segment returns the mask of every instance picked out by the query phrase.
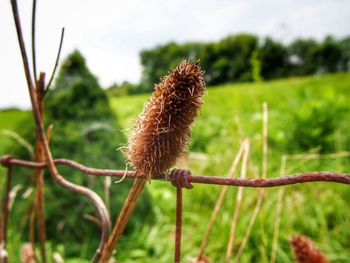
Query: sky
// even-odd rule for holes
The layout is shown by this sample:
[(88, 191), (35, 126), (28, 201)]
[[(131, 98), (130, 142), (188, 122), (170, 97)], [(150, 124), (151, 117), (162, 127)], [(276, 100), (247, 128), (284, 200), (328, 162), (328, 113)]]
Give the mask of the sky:
[[(215, 41), (230, 34), (244, 33), (253, 33), (263, 37), (268, 35), (287, 43), (298, 37), (312, 37), (320, 40), (330, 34), (338, 38), (350, 35), (350, 0), (186, 0), (127, 0), (105, 0), (101, 1), (91, 0), (37, 0), (37, 70), (47, 72), (48, 76), (52, 70), (58, 48), (61, 28), (65, 27), (65, 35), (61, 57), (62, 60), (75, 49), (79, 49), (86, 58), (88, 66), (98, 78), (102, 86), (107, 87), (116, 82), (120, 83), (125, 80), (135, 83), (139, 81), (142, 71), (138, 55), (141, 50), (172, 41), (180, 42), (193, 41)], [(0, 0), (0, 91), (0, 108), (14, 107), (29, 108), (30, 102), (28, 94), (9, 0)], [(19, 8), (28, 54), (31, 48), (30, 32), (31, 24), (31, 0), (18, 0)]]

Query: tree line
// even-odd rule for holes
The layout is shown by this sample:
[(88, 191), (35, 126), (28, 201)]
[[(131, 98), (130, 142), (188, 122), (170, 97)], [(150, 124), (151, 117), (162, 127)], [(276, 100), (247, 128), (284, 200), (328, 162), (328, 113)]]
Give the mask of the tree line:
[(110, 93), (121, 94), (130, 94), (148, 92), (152, 91), (154, 84), (172, 68), (176, 66), (182, 59), (200, 60), (202, 67), (205, 71), (205, 80), (208, 85), (216, 85), (231, 82), (242, 82), (266, 80), (280, 78), (346, 71), (350, 71), (350, 36), (340, 39), (328, 36), (321, 41), (317, 41), (311, 38), (299, 38), (288, 44), (283, 43), (270, 37), (261, 39), (251, 34), (240, 34), (228, 36), (216, 42), (190, 42), (181, 44), (172, 42), (149, 49), (141, 50), (140, 59), (143, 70), (140, 83), (136, 85), (126, 82), (115, 84), (110, 88)]

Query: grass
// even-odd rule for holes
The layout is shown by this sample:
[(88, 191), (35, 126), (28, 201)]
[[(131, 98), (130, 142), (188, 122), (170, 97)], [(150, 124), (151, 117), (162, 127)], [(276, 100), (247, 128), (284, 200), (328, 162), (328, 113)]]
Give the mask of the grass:
[[(208, 88), (201, 114), (193, 127), (189, 150), (178, 166), (189, 167), (194, 174), (226, 176), (242, 139), (248, 137), (251, 142), (251, 154), (247, 169), (247, 177), (253, 177), (256, 171), (261, 175), (262, 151), (262, 104), (266, 101), (269, 107), (269, 130), (268, 177), (275, 177), (280, 175), (281, 156), (285, 154), (303, 153), (321, 146), (324, 153), (350, 150), (350, 108), (347, 103), (350, 99), (350, 74), (338, 74), (319, 77), (293, 78), (259, 83), (231, 84)], [(330, 260), (337, 262), (347, 262), (350, 257), (350, 211), (350, 190), (348, 186), (329, 183), (314, 183), (285, 187), (282, 203), (279, 240), (276, 252), (277, 262), (293, 262), (288, 240), (292, 234), (299, 233), (309, 236), (321, 247)], [(172, 262), (174, 247), (175, 215), (175, 187), (162, 182), (152, 182), (147, 188), (152, 196), (154, 213), (154, 222), (138, 226), (122, 238), (116, 254), (120, 262)], [(194, 190), (184, 190), (183, 233), (182, 257), (184, 263), (196, 257), (212, 211), (221, 188), (217, 186), (195, 185)], [(278, 194), (278, 189), (267, 189), (251, 235), (239, 262), (270, 262), (270, 258)], [(217, 220), (213, 228), (205, 254), (214, 262), (224, 262), (227, 244), (236, 200), (237, 188), (230, 188), (224, 201)], [(118, 117), (118, 121), (123, 128), (123, 132), (127, 135), (149, 95), (137, 95), (139, 96), (111, 97), (110, 102)], [(292, 160), (287, 162), (287, 172), (292, 173), (315, 170), (325, 170), (350, 172), (350, 158), (338, 158), (306, 161)], [(236, 228), (234, 258), (244, 236), (255, 206), (259, 193), (259, 189), (244, 189), (241, 209)], [(16, 129), (16, 124), (28, 116), (29, 112), (13, 111), (0, 111), (0, 129)], [(11, 139), (0, 136), (0, 155), (8, 147)], [(325, 126), (330, 129), (319, 130), (320, 125)], [(307, 138), (307, 144), (301, 138)]]
[[(339, 74), (319, 77), (293, 78), (255, 84), (230, 84), (214, 87), (209, 87), (201, 114), (193, 127), (191, 140), (186, 162), (194, 174), (200, 174), (226, 176), (233, 158), (238, 149), (240, 140), (249, 136), (252, 146), (252, 152), (247, 176), (253, 177), (253, 169), (261, 171), (262, 153), (262, 104), (266, 101), (269, 106), (269, 157), (268, 177), (279, 177), (282, 154), (302, 153), (317, 147), (317, 140), (307, 148), (294, 145), (293, 139), (298, 140), (297, 134), (291, 132), (298, 126), (304, 125), (303, 118), (310, 117), (310, 134), (317, 130), (317, 122), (320, 116), (316, 115), (317, 109), (321, 109), (321, 116), (333, 114), (330, 118), (339, 119), (329, 137), (334, 139), (330, 144), (332, 150), (322, 149), (326, 152), (350, 150), (348, 133), (350, 114), (347, 102), (350, 98), (350, 74)], [(349, 186), (323, 183), (316, 183), (286, 187), (283, 199), (279, 240), (276, 253), (277, 262), (293, 262), (288, 239), (294, 232), (308, 235), (323, 249), (330, 259), (339, 262), (346, 262), (350, 256), (350, 233), (341, 230), (350, 228)], [(148, 187), (153, 197), (156, 214), (154, 225), (141, 227), (135, 234), (124, 238), (116, 256), (123, 262), (168, 262), (172, 261), (175, 205), (175, 192), (172, 187), (161, 183), (154, 182)], [(192, 191), (186, 191), (184, 212), (183, 257), (185, 262), (196, 256), (219, 191), (221, 187), (196, 185)], [(278, 194), (278, 189), (268, 189), (255, 225), (240, 262), (269, 262), (270, 258)], [(235, 201), (236, 189), (230, 189), (217, 222), (214, 226), (207, 250), (208, 257), (214, 262), (224, 262), (225, 254)], [(117, 113), (121, 124), (127, 134), (149, 95), (111, 98), (110, 103)], [(326, 170), (350, 172), (349, 158), (312, 160), (300, 165), (300, 161), (288, 161), (286, 170), (291, 173), (313, 170)], [(247, 189), (244, 193), (241, 215), (238, 220), (235, 249), (239, 247), (252, 214), (258, 193), (258, 189)], [(342, 109), (336, 112), (331, 108)], [(308, 127), (297, 127), (304, 130)]]

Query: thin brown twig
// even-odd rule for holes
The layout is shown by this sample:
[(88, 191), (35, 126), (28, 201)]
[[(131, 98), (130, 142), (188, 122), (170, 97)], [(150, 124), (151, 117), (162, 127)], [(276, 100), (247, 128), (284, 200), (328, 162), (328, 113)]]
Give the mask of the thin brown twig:
[[(241, 206), (243, 198), (243, 192), (244, 188), (243, 187), (239, 187), (237, 192), (236, 199), (236, 206), (234, 211), (233, 216), (230, 232), (229, 239), (226, 252), (226, 263), (230, 263), (233, 250), (234, 246), (236, 229)], [(242, 179), (246, 179), (247, 167), (248, 160), (249, 154), (249, 149), (250, 145), (249, 140), (246, 140), (244, 146), (244, 153), (242, 158), (242, 162), (240, 178)]]
[(36, 61), (36, 42), (35, 38), (36, 28), (35, 22), (36, 24), (36, 0), (33, 0), (32, 15), (32, 32), (31, 30), (32, 36), (31, 34), (32, 40), (32, 54), (33, 72), (33, 77), (35, 82), (37, 82), (37, 78)]
[(61, 33), (60, 42), (58, 52), (56, 58), (54, 67), (50, 78), (47, 86), (46, 87), (45, 91), (46, 93), (49, 89), (51, 85), (55, 74), (58, 66), (59, 61), (62, 48), (64, 37), (65, 28), (63, 26)]
[(74, 184), (64, 179), (58, 172), (55, 165), (48, 143), (45, 132), (43, 121), (41, 118), (36, 97), (35, 90), (31, 76), (30, 71), (26, 50), (23, 37), (22, 29), (19, 16), (18, 8), (16, 0), (11, 0), (12, 11), (16, 28), (19, 46), (20, 46), (21, 55), (29, 92), (32, 105), (33, 115), (37, 129), (37, 133), (42, 143), (44, 150), (46, 159), (50, 173), (55, 182), (56, 182), (68, 190), (81, 194), (89, 198), (91, 202), (95, 205), (101, 219), (102, 225), (101, 241), (92, 261), (97, 262), (99, 261), (103, 247), (108, 237), (110, 228), (110, 220), (108, 210), (99, 195), (98, 195), (90, 189), (79, 185)]
[[(203, 239), (201, 245), (197, 258), (197, 261), (200, 261), (204, 256), (205, 249), (207, 245), (210, 235), (212, 228), (221, 208), (223, 201), (228, 189), (228, 185), (226, 185), (222, 187), (222, 188), (214, 208), (209, 222)], [(232, 163), (229, 171), (228, 178), (230, 178), (234, 177), (235, 172), (240, 160), (244, 150), (245, 141), (241, 145), (239, 150), (235, 158)]]

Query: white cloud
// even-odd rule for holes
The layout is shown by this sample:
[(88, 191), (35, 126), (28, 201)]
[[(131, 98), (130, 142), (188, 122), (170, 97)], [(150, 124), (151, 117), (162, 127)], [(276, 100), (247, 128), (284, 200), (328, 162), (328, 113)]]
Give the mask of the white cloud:
[[(350, 33), (350, 0), (238, 0), (234, 1), (228, 0), (201, 0), (187, 1), (183, 0), (171, 1), (151, 0), (147, 1), (139, 0), (118, 1), (112, 0), (97, 1), (89, 0), (67, 0), (55, 1), (51, 0), (43, 1), (39, 0), (37, 12), (37, 41), (38, 69), (50, 73), (56, 54), (61, 26), (66, 26), (66, 34), (63, 48), (62, 59), (76, 47), (86, 56), (89, 67), (98, 77), (102, 85), (107, 86), (116, 81), (128, 80), (134, 82), (139, 80), (141, 72), (138, 56), (140, 50), (173, 40), (181, 42), (192, 40), (216, 40), (230, 33), (250, 32), (262, 35), (270, 35), (283, 41), (289, 41), (299, 36), (322, 38), (327, 34), (331, 34), (341, 37)], [(0, 1), (0, 34), (2, 38), (0, 52), (0, 86), (2, 93), (0, 97), (0, 107), (16, 106), (29, 107), (29, 100), (25, 86), (25, 81), (11, 13), (10, 1)], [(31, 1), (22, 1), (19, 4), (22, 21), (25, 30), (27, 47), (30, 48), (30, 33)]]

